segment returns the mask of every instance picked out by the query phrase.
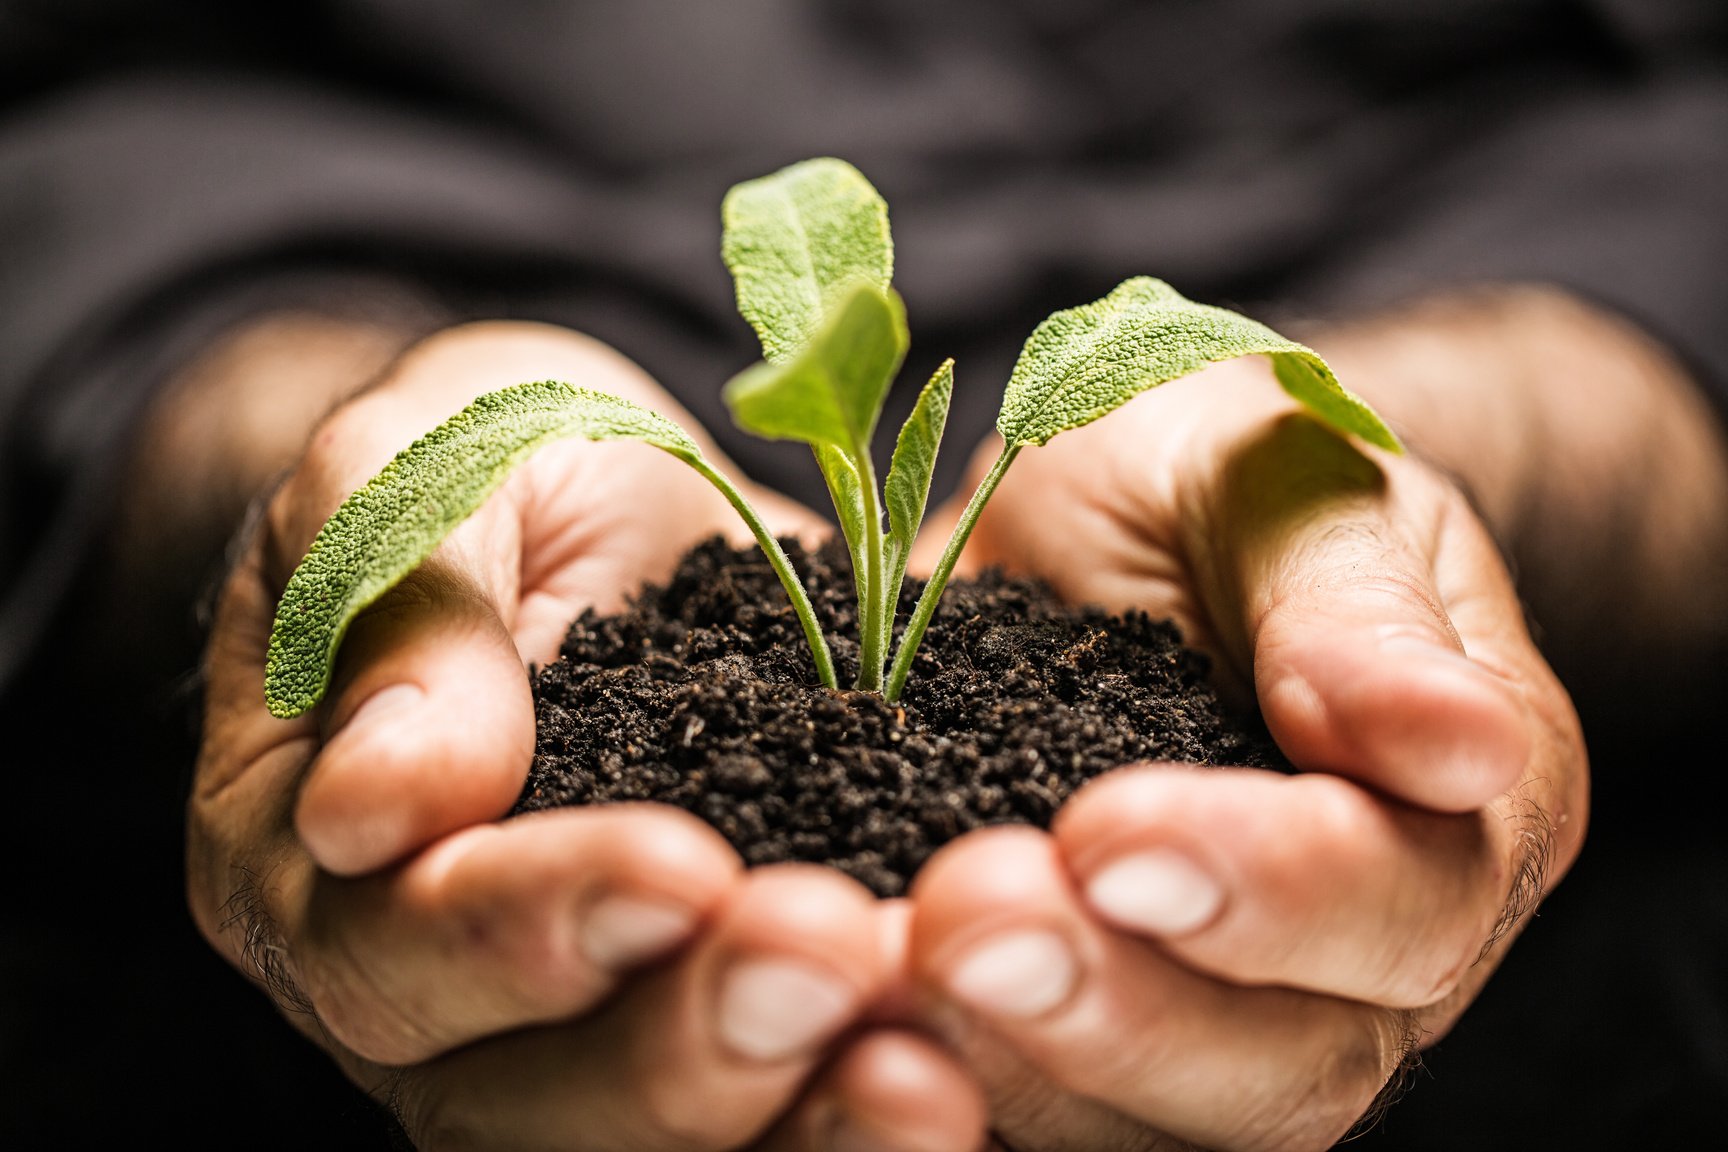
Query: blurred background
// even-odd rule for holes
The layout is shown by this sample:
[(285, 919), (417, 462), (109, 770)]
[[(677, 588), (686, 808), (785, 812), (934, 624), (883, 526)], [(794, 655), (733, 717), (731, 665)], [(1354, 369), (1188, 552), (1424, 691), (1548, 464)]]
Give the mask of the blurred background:
[[(718, 385), (757, 355), (718, 255), (720, 198), (730, 184), (812, 155), (851, 159), (888, 198), (913, 336), (910, 375), (958, 359), (953, 445), (984, 436), (1019, 343), (1042, 316), (1146, 272), (1195, 299), (1240, 308), (1293, 332), (1462, 284), (1511, 280), (1553, 281), (1638, 321), (1718, 387), (1728, 375), (1728, 12), (1721, 0), (735, 0), (320, 0), (285, 6), (103, 0), (0, 0), (0, 762), (12, 797), (0, 846), (0, 1144), (131, 1144), (144, 1132), (190, 1147), (390, 1148), (390, 1126), (195, 935), (181, 897), (180, 811), (196, 738), (196, 604), (220, 570), (222, 538), (162, 530), (175, 562), (117, 574), (113, 547), (131, 436), (159, 387), (221, 334), (273, 308), (377, 318), (416, 333), (471, 317), (520, 317), (564, 323), (610, 342), (668, 385), (759, 479), (816, 500), (804, 450), (744, 441), (719, 408)], [(1677, 1146), (1728, 1103), (1728, 900), (1704, 815), (1650, 800), (1650, 779), (1696, 735), (1630, 729), (1609, 705), (1586, 712), (1599, 780), (1591, 845), (1484, 996), (1362, 1148), (1613, 1148)], [(212, 522), (237, 523), (248, 492), (211, 492)], [(936, 491), (954, 486), (964, 450), (940, 459)]]

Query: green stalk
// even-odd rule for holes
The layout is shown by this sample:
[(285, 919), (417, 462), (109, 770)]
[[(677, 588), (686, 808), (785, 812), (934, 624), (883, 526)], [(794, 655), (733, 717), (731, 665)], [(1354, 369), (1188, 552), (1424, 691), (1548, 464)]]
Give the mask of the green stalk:
[(887, 701), (896, 702), (903, 691), (914, 657), (948, 580), (983, 509), (1023, 445), (1006, 445), (987, 475), (980, 483), (960, 517), (940, 558), (916, 604), (895, 655), (884, 694)]
[(838, 683), (830, 650), (815, 615), (813, 607), (789, 559), (760, 516), (731, 482), (699, 456), (688, 462), (724, 495), (747, 524), (778, 576), (800, 621), (822, 685), (830, 689), (838, 689)]
[(859, 467), (865, 525), (864, 547), (866, 567), (859, 603), (860, 615), (860, 661), (855, 687), (858, 691), (881, 692), (888, 626), (884, 621), (883, 589), (886, 583), (884, 568), (884, 536), (881, 510), (873, 461), (866, 445), (863, 450), (853, 449)]

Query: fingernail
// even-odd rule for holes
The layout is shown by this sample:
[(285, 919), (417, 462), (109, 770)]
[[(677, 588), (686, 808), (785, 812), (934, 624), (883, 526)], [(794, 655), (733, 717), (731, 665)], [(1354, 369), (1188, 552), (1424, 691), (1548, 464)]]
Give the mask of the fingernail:
[(590, 961), (603, 969), (619, 971), (662, 955), (690, 937), (697, 919), (692, 909), (666, 902), (650, 901), (632, 897), (613, 896), (601, 899), (588, 910), (580, 930), (580, 946)]
[(1162, 936), (1175, 936), (1195, 930), (1214, 919), (1223, 902), (1223, 891), (1218, 883), (1183, 854), (1159, 848), (1125, 856), (1105, 866), (1086, 883), (1084, 893), (1089, 905), (1105, 918), (1120, 926)]
[(381, 690), (366, 699), (342, 727), (346, 728), (379, 724), (413, 707), (425, 699), (425, 692), (418, 684), (400, 683)]
[(809, 1052), (846, 1022), (856, 1009), (858, 993), (850, 986), (833, 975), (804, 962), (784, 960), (757, 960), (740, 963), (727, 975), (720, 995), (718, 1027), (721, 1040), (738, 1054), (761, 1061), (776, 1061)]
[(953, 969), (947, 981), (950, 991), (963, 1001), (986, 1011), (1019, 1018), (1038, 1017), (1067, 999), (1077, 979), (1077, 965), (1067, 943), (1053, 932), (1038, 930), (1006, 932), (973, 948)]

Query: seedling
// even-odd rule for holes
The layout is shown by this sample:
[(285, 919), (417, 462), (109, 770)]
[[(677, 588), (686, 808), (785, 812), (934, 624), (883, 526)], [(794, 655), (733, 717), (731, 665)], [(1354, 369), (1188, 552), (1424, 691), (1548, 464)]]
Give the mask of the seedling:
[[(1104, 416), (1137, 394), (1221, 360), (1266, 353), (1282, 387), (1327, 424), (1391, 451), (1402, 451), (1397, 438), (1367, 405), (1343, 388), (1318, 354), (1235, 312), (1191, 302), (1158, 279), (1131, 277), (1099, 301), (1055, 313), (1035, 327), (1011, 374), (996, 423), (1003, 449), (965, 507), (888, 660), (907, 560), (922, 521), (954, 380), (952, 360), (937, 366), (900, 431), (880, 488), (871, 449), (880, 411), (910, 346), (904, 306), (891, 286), (893, 251), (885, 202), (855, 167), (821, 157), (733, 187), (723, 201), (723, 257), (734, 278), (739, 309), (760, 337), (764, 359), (727, 382), (723, 397), (739, 427), (763, 438), (803, 441), (812, 447), (854, 564), (860, 635), (855, 689), (898, 699), (938, 600), (985, 505), (1019, 452)], [(695, 441), (673, 421), (617, 397), (556, 381), (539, 381), (490, 392), (404, 450), (332, 515), (291, 577), (278, 606), (268, 653), (265, 697), (273, 715), (292, 718), (316, 705), (327, 689), (336, 653), (353, 618), (414, 569), (533, 452), (556, 437), (642, 441), (683, 460), (719, 489), (748, 524), (789, 595), (824, 686), (839, 687), (833, 659), (808, 597), (784, 551), (737, 487), (706, 460)]]

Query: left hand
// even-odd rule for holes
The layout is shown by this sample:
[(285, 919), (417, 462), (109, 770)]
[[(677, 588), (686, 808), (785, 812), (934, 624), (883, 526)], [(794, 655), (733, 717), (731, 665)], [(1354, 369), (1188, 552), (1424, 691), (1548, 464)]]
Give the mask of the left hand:
[[(998, 1138), (1012, 1149), (1325, 1149), (1359, 1122), (1414, 1050), (1442, 1036), (1482, 988), (1535, 903), (1576, 857), (1588, 815), (1586, 751), (1571, 702), (1530, 640), (1517, 595), (1494, 543), (1458, 490), (1422, 462), (1352, 445), (1299, 412), (1258, 358), (1227, 363), (1144, 395), (1109, 417), (1022, 454), (995, 496), (965, 553), (968, 567), (996, 564), (1047, 580), (1065, 600), (1173, 617), (1190, 643), (1210, 653), (1225, 695), (1259, 710), (1299, 774), (1142, 764), (1096, 780), (1074, 795), (1048, 834), (1025, 828), (984, 829), (939, 851), (915, 881), (911, 962), (928, 1018), (984, 1081)], [(940, 514), (924, 541), (941, 547)]]
[[(527, 379), (568, 378), (691, 421), (656, 384), (617, 353), (568, 329), (495, 321), (454, 327), (422, 341), (322, 422), (247, 540), (225, 586), (205, 657), (204, 732), (187, 824), (188, 904), (207, 942), (270, 995), (286, 1017), (397, 1118), (417, 1148), (776, 1149), (825, 1148), (842, 1128), (905, 1152), (976, 1147), (983, 1123), (978, 1091), (948, 1053), (878, 1011), (904, 972), (902, 915), (838, 872), (791, 864), (744, 871), (716, 830), (670, 805), (574, 807), (503, 821), (527, 777), (536, 727), (526, 663), (551, 660), (569, 623), (585, 606), (614, 607), (713, 532), (744, 532), (725, 499), (674, 458), (639, 445), (562, 441), (535, 454), (417, 570), (352, 623), (327, 702), (292, 721), (266, 712), (262, 682), (277, 597), (329, 513), (409, 439), (487, 389)], [(820, 523), (808, 511), (750, 487), (778, 532), (815, 531)]]

